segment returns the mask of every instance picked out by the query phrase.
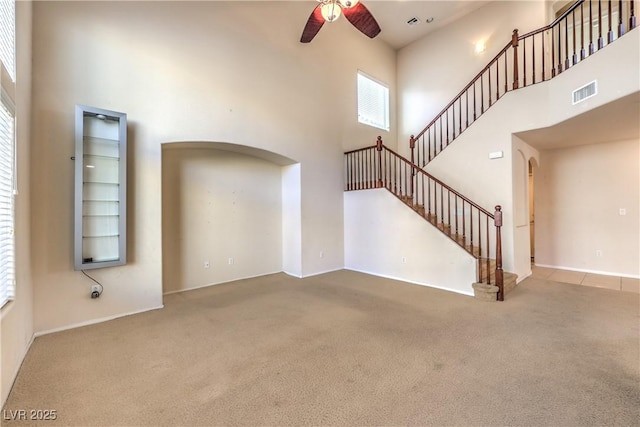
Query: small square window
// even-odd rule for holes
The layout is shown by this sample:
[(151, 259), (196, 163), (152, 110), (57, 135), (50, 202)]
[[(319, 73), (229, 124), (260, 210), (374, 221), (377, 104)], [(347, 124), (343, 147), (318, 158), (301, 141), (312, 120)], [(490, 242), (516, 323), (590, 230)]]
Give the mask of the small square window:
[(358, 122), (363, 123), (389, 132), (389, 88), (367, 76), (363, 72), (358, 72), (357, 78), (358, 98)]

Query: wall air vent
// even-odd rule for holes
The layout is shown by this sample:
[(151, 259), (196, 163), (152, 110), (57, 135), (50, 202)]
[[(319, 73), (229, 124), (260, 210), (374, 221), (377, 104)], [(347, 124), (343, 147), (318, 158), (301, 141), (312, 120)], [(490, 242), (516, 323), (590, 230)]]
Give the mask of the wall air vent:
[(597, 95), (597, 81), (595, 80), (586, 85), (581, 87), (577, 89), (572, 92), (572, 104), (574, 105), (594, 96)]

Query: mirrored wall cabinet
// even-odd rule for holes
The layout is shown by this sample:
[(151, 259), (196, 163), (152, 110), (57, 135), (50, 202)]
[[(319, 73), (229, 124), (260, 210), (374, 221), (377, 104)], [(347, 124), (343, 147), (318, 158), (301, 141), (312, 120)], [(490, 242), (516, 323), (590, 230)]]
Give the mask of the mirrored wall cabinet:
[(75, 118), (75, 187), (74, 262), (76, 270), (108, 267), (126, 264), (126, 182), (127, 144), (126, 135), (127, 119), (126, 114), (82, 105), (76, 105)]

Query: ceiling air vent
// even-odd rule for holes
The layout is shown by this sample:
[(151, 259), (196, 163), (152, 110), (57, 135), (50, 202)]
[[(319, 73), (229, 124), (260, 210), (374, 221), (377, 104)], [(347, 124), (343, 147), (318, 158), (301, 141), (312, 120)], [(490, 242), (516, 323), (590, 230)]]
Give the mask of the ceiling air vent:
[(410, 26), (412, 26), (416, 25), (420, 23), (420, 19), (416, 17), (410, 18), (412, 19), (407, 20), (407, 24)]
[(574, 105), (594, 96), (597, 94), (597, 81), (595, 80), (586, 85), (581, 87), (577, 89), (572, 92), (572, 104)]

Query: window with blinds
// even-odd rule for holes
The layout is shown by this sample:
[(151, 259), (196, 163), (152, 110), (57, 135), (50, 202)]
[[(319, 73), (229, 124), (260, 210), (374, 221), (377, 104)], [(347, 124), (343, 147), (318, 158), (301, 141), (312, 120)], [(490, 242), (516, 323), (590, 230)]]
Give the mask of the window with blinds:
[(0, 61), (8, 72), (12, 80), (16, 81), (15, 64), (15, 0), (0, 0)]
[(14, 209), (15, 171), (15, 112), (14, 101), (10, 94), (14, 93), (16, 75), (15, 68), (15, 0), (0, 0), (0, 308), (13, 299), (15, 294), (15, 254), (14, 223), (15, 213)]
[(0, 104), (0, 306), (13, 299), (15, 291), (14, 258), (14, 196), (13, 192), (14, 186), (14, 122), (13, 111), (9, 107), (8, 97), (4, 95)]
[(367, 76), (363, 72), (358, 72), (357, 79), (358, 101), (358, 122), (365, 124), (384, 130), (389, 131), (389, 88)]

